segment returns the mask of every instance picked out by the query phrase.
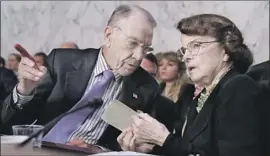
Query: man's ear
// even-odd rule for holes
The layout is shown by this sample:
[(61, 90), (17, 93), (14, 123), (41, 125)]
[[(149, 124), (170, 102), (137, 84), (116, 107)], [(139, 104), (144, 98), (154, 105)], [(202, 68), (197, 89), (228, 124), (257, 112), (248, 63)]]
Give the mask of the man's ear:
[(105, 43), (104, 44), (105, 46), (110, 47), (111, 45), (111, 40), (112, 28), (109, 26), (107, 26), (104, 31), (104, 41)]

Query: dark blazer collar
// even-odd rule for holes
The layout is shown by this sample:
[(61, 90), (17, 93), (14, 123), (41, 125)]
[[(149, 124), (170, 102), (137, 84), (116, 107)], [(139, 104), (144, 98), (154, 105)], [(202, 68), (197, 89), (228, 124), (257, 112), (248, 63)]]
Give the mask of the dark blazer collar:
[[(86, 51), (77, 51), (73, 54), (71, 54), (74, 58), (72, 64), (72, 70), (66, 74), (65, 93), (65, 94), (68, 98), (75, 99), (77, 101), (81, 98), (85, 91), (87, 87), (90, 78), (96, 64), (100, 50), (101, 49), (90, 49)], [(145, 71), (139, 67), (135, 72), (128, 76), (122, 77), (122, 89), (121, 91), (118, 99), (129, 106), (130, 107), (134, 109), (139, 109), (143, 107), (143, 98), (144, 96), (140, 94), (139, 86), (141, 86), (144, 81), (143, 80), (144, 74), (143, 74)]]
[[(184, 133), (184, 137), (188, 137), (188, 138), (190, 141), (194, 139), (197, 136), (206, 128), (211, 116), (214, 106), (214, 105), (218, 104), (216, 100), (217, 95), (221, 87), (222, 86), (229, 80), (236, 75), (239, 74), (233, 67), (230, 71), (229, 70), (225, 76), (221, 79), (212, 92), (206, 101), (202, 109), (195, 119), (188, 130), (187, 128), (187, 132)], [(191, 102), (195, 103), (197, 99), (196, 99)], [(194, 104), (193, 106), (195, 106)]]
[(98, 56), (100, 49), (87, 49), (80, 51), (76, 51), (70, 54), (71, 55), (72, 55), (71, 69), (68, 70), (70, 71), (66, 73), (65, 92), (65, 96), (70, 99), (77, 101), (81, 98), (88, 84), (91, 75), (95, 66)]
[(231, 68), (227, 73), (228, 74), (224, 75), (224, 77), (219, 81), (218, 85), (219, 87), (223, 85), (230, 79), (235, 76), (239, 74), (239, 73), (235, 68)]
[(121, 92), (119, 98), (119, 100), (126, 104), (130, 107), (135, 110), (144, 108), (143, 107), (144, 99), (144, 95), (141, 95), (140, 88), (141, 84), (142, 86), (144, 81), (142, 79), (144, 76), (143, 72), (140, 66), (135, 72), (128, 76), (123, 77), (122, 91)]

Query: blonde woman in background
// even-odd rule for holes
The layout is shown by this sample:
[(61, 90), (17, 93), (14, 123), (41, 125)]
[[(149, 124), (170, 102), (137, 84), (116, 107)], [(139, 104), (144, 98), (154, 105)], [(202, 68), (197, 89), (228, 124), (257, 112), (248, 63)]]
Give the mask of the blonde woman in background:
[(155, 54), (156, 59), (157, 57), (158, 62), (160, 62), (160, 60), (161, 60), (164, 53), (163, 52), (159, 52)]
[[(155, 56), (157, 60), (158, 64), (159, 64), (163, 56), (163, 53), (161, 52), (159, 52), (155, 54)], [(160, 83), (161, 83), (159, 76), (159, 68), (158, 66), (158, 70), (156, 75), (155, 78), (159, 84)]]
[(185, 71), (185, 66), (179, 59), (176, 53), (174, 52), (165, 52), (167, 53), (163, 53), (162, 57), (159, 63), (159, 79), (161, 82), (161, 84), (162, 94), (166, 97), (170, 99), (175, 102), (177, 102), (179, 98), (182, 87), (186, 82), (187, 81)]

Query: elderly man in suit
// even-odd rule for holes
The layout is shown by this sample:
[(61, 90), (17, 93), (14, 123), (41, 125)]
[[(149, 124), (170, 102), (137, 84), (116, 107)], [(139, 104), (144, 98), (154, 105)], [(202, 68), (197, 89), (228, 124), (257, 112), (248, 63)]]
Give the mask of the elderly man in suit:
[(148, 73), (154, 77), (155, 77), (158, 71), (158, 62), (154, 54), (150, 53), (148, 53), (143, 59), (140, 65), (143, 69), (145, 69)]
[(42, 66), (38, 70), (34, 68), (34, 62), (24, 57), (19, 65), (19, 82), (10, 95), (6, 99), (2, 110), (2, 119), (5, 123), (22, 124), (30, 124), (36, 119), (38, 120), (37, 124), (44, 124), (64, 112), (87, 103), (95, 97), (101, 97), (104, 103), (96, 108), (86, 109), (72, 115), (65, 117), (56, 124), (49, 132), (45, 134), (44, 141), (60, 143), (74, 144), (84, 146), (90, 144), (98, 144), (113, 150), (120, 150), (120, 146), (117, 142), (117, 137), (120, 133), (120, 131), (109, 125), (101, 119), (101, 115), (113, 99), (118, 99), (131, 108), (135, 110), (140, 110), (148, 113), (161, 122), (165, 124), (167, 128), (172, 129), (172, 120), (168, 114), (173, 111), (174, 104), (169, 100), (161, 96), (158, 92), (159, 87), (156, 81), (144, 70), (140, 66), (141, 61), (146, 53), (152, 50), (151, 46), (153, 35), (153, 31), (156, 26), (156, 22), (150, 13), (142, 8), (137, 6), (122, 5), (115, 9), (110, 18), (104, 32), (104, 41), (103, 46), (99, 49), (95, 49), (91, 48), (82, 50), (78, 49), (55, 49), (49, 54), (46, 67)]

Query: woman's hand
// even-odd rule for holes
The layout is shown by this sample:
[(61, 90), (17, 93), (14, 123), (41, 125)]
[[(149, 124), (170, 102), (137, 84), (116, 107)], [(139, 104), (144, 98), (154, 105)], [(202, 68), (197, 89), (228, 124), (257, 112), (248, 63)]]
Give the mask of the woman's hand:
[(135, 138), (133, 134), (132, 129), (131, 127), (128, 128), (123, 130), (121, 134), (118, 136), (117, 141), (124, 152), (125, 151), (135, 151), (135, 146), (134, 142)]
[(133, 116), (132, 119), (132, 127), (134, 135), (135, 135), (136, 141), (138, 144), (143, 143), (148, 143), (155, 144), (161, 146), (163, 145), (166, 139), (170, 133), (166, 127), (161, 123), (147, 114), (145, 113), (138, 113), (138, 114)]
[(121, 147), (123, 151), (133, 151), (143, 153), (148, 153), (153, 150), (154, 145), (149, 144), (145, 143), (138, 144), (136, 143), (136, 139), (134, 135), (131, 127), (130, 127), (126, 129), (118, 136), (117, 140)]

